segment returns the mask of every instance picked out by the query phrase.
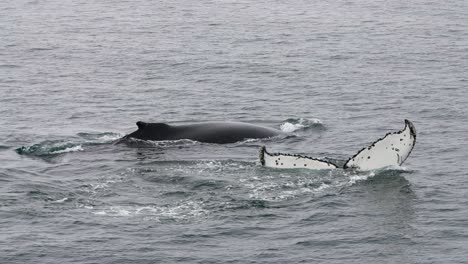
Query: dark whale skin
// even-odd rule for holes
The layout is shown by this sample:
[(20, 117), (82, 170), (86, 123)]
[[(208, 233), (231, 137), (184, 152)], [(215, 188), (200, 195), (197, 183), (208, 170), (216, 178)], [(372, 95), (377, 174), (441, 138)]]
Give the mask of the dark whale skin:
[(133, 138), (137, 139), (154, 141), (171, 140), (187, 139), (201, 142), (222, 144), (233, 143), (249, 139), (269, 138), (283, 134), (280, 130), (241, 122), (207, 122), (185, 125), (169, 125), (165, 123), (146, 123), (141, 121), (137, 121), (138, 130), (125, 136), (123, 139)]

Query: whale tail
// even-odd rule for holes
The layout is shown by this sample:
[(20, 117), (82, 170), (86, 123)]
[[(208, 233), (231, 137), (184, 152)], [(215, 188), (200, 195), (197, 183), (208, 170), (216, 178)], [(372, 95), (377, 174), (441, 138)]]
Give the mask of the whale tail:
[(396, 132), (386, 134), (384, 137), (377, 140), (367, 147), (362, 149), (347, 161), (344, 165), (343, 169), (352, 168), (360, 170), (372, 170), (390, 166), (400, 166), (407, 159), (414, 147), (416, 142), (416, 130), (411, 121), (405, 119), (405, 128)]
[[(411, 121), (405, 119), (405, 128), (396, 132), (386, 134), (383, 138), (378, 139), (369, 146), (362, 149), (344, 163), (343, 169), (369, 170), (373, 170), (391, 166), (400, 166), (407, 159), (414, 147), (416, 142), (416, 130)], [(333, 169), (338, 167), (330, 162), (310, 157), (290, 154), (278, 153), (269, 154), (264, 146), (260, 150), (260, 162), (263, 166), (275, 168), (296, 168), (321, 169)]]

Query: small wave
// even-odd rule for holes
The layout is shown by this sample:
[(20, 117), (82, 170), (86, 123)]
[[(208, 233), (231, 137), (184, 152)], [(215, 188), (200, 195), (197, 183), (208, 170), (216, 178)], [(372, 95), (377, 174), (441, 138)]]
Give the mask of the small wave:
[(124, 178), (120, 176), (112, 176), (114, 177), (104, 178), (99, 180), (98, 182), (92, 183), (87, 184), (80, 186), (80, 191), (86, 193), (93, 195), (95, 195), (99, 193), (103, 193), (111, 191), (113, 185), (120, 183), (124, 181)]
[(33, 52), (48, 51), (56, 49), (56, 47), (37, 47), (35, 48), (31, 48), (27, 51)]
[(8, 146), (0, 145), (0, 150), (6, 150), (10, 148)]
[(159, 141), (145, 140), (133, 138), (128, 138), (123, 141), (124, 142), (128, 145), (133, 146), (138, 146), (159, 147), (171, 147), (188, 146), (200, 144), (203, 144), (200, 142), (187, 139), (171, 140), (163, 140)]
[(69, 200), (70, 199), (66, 197), (64, 198), (52, 201), (54, 203), (63, 203)]
[(0, 64), (0, 68), (20, 68), (20, 66), (11, 64)]
[(146, 219), (151, 220), (155, 220), (159, 221), (168, 220), (180, 221), (200, 217), (207, 214), (209, 212), (203, 208), (201, 202), (187, 201), (179, 204), (174, 205), (160, 206), (151, 205), (147, 206), (111, 206), (107, 208), (98, 210), (92, 207), (88, 209), (95, 210), (92, 214), (106, 216), (112, 216), (129, 217), (142, 216)]
[(386, 181), (389, 180), (400, 179), (404, 178), (400, 175), (403, 173), (410, 173), (414, 171), (412, 171), (400, 166), (392, 166), (381, 169), (363, 172), (356, 172), (359, 174), (349, 175), (349, 182), (352, 186), (353, 185), (360, 182), (373, 180), (372, 181), (379, 179), (378, 180), (382, 180)]
[(288, 119), (280, 125), (281, 132), (282, 131), (286, 133), (291, 133), (295, 131), (302, 130), (306, 130), (306, 129), (314, 127), (323, 128), (322, 120), (314, 118), (313, 119), (297, 118), (291, 118), (289, 119)]
[(246, 139), (242, 141), (236, 142), (237, 145), (241, 145), (247, 143), (252, 143), (260, 141), (262, 139), (250, 138), (248, 139)]
[(299, 178), (293, 177), (291, 178), (283, 176), (274, 182), (265, 182), (262, 176), (262, 180), (254, 178), (247, 182), (245, 179), (240, 181), (251, 191), (248, 198), (257, 199), (268, 201), (279, 201), (291, 199), (304, 195), (320, 195), (329, 190), (334, 185), (329, 182), (324, 181), (324, 179)]

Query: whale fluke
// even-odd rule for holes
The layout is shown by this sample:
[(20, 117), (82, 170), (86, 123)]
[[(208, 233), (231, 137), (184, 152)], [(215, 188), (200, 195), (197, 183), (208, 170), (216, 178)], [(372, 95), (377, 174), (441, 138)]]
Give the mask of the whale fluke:
[(383, 138), (379, 139), (367, 147), (362, 149), (347, 161), (343, 167), (344, 169), (351, 168), (359, 170), (372, 170), (390, 166), (400, 166), (407, 159), (414, 147), (416, 142), (416, 131), (414, 126), (411, 121), (405, 119), (405, 127), (401, 131), (386, 134)]
[[(386, 134), (383, 138), (377, 140), (369, 146), (362, 149), (344, 164), (343, 169), (369, 170), (373, 170), (391, 166), (400, 166), (407, 159), (414, 147), (416, 142), (416, 130), (411, 121), (405, 119), (405, 128), (399, 131)], [(263, 166), (275, 168), (304, 168), (317, 170), (322, 169), (334, 169), (338, 167), (330, 162), (310, 157), (291, 154), (279, 153), (269, 154), (264, 146), (260, 150), (260, 162)]]
[(306, 156), (297, 155), (280, 153), (268, 153), (264, 145), (260, 150), (260, 162), (263, 166), (277, 168), (303, 168), (319, 170), (322, 169), (334, 169), (338, 167), (330, 162), (319, 159)]

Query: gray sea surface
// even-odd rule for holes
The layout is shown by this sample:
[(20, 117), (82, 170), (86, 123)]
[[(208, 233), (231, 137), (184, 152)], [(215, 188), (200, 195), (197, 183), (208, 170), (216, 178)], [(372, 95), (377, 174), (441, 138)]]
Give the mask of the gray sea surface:
[[(323, 0), (258, 1), (244, 0), (157, 1), (8, 0), (0, 2), (0, 263), (394, 263), (468, 263), (468, 187), (467, 163), (468, 132), (468, 2), (464, 0), (443, 1)], [(340, 164), (359, 150), (389, 132), (403, 129), (405, 117), (413, 122), (418, 132), (416, 147), (402, 167), (363, 172), (341, 170), (283, 170), (263, 168), (258, 164), (258, 150), (265, 144), (270, 151), (302, 154), (332, 160)], [(135, 130), (138, 121), (184, 124), (206, 121), (241, 121), (289, 131), (291, 136), (221, 145), (188, 141), (112, 144), (120, 137)]]

